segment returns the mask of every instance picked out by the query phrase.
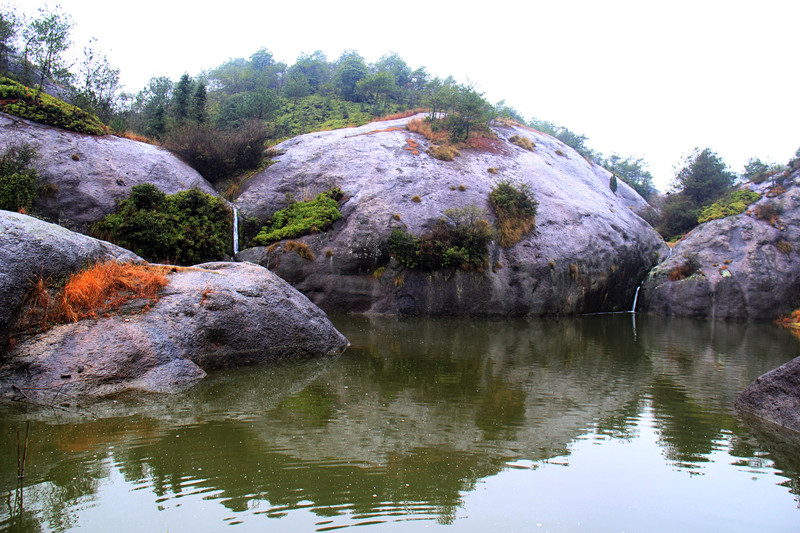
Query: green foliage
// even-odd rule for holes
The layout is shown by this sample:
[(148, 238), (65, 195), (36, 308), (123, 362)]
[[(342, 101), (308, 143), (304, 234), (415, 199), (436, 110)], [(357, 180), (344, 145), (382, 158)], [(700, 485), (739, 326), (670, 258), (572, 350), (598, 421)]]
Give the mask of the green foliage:
[(36, 195), (36, 183), (38, 175), (32, 164), (37, 155), (35, 150), (27, 145), (9, 145), (0, 157), (0, 209), (11, 211), (18, 211), (22, 209), (29, 212)]
[(646, 200), (650, 200), (657, 192), (653, 184), (653, 177), (649, 171), (645, 170), (645, 164), (643, 160), (630, 157), (624, 159), (615, 154), (603, 161), (602, 165), (613, 174), (621, 179), (631, 187)]
[(492, 237), (492, 230), (485, 218), (485, 212), (472, 205), (466, 208), (444, 210), (444, 217), (436, 225), (432, 231), (419, 237), (410, 234), (401, 229), (394, 229), (387, 243), (390, 254), (406, 268), (430, 271), (444, 269), (450, 269), (470, 271), (474, 270), (483, 271), (488, 263), (488, 245)]
[(94, 116), (77, 107), (44, 93), (38, 94), (38, 100), (34, 91), (8, 78), (0, 77), (0, 110), (6, 113), (37, 122), (81, 133), (96, 135), (104, 135), (110, 132), (108, 127), (104, 125)]
[(275, 213), (253, 240), (253, 244), (265, 246), (284, 239), (298, 237), (327, 230), (342, 216), (338, 208), (338, 202), (343, 196), (341, 189), (335, 187), (331, 190), (318, 194), (314, 200), (293, 203)]
[(697, 226), (703, 208), (713, 203), (729, 190), (733, 182), (733, 175), (727, 171), (726, 166), (716, 154), (709, 149), (701, 150), (696, 149), (691, 155), (687, 156), (684, 167), (677, 173), (674, 184), (676, 191), (667, 196), (662, 207), (662, 220), (657, 229), (662, 236), (667, 239), (684, 233)]
[(748, 190), (739, 190), (723, 196), (723, 198), (712, 204), (703, 208), (698, 218), (698, 223), (704, 223), (711, 220), (719, 219), (743, 213), (747, 208), (747, 206), (761, 198), (761, 194)]
[(186, 265), (222, 259), (232, 246), (232, 211), (223, 200), (195, 189), (167, 195), (151, 184), (133, 186), (129, 199), (121, 201), (116, 211), (95, 224), (92, 229), (93, 235), (124, 247), (152, 262), (171, 262)]
[(526, 184), (516, 186), (509, 181), (500, 181), (492, 190), (489, 195), (489, 201), (497, 216), (498, 236), (498, 243), (505, 248), (513, 246), (534, 229), (538, 203)]
[(618, 188), (617, 178), (615, 174), (612, 174), (609, 180), (609, 186), (612, 192), (615, 193), (617, 192)]
[(696, 150), (686, 158), (684, 167), (677, 173), (674, 185), (681, 193), (689, 198), (698, 206), (704, 205), (709, 202), (717, 199), (729, 189), (733, 183), (734, 177), (732, 173), (728, 172), (725, 164), (711, 149)]

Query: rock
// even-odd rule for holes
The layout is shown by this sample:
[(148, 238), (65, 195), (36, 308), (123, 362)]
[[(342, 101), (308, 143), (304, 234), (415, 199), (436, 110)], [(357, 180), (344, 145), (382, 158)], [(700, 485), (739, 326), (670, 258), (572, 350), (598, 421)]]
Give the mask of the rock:
[(141, 258), (129, 251), (109, 243), (72, 232), (62, 227), (28, 216), (6, 211), (0, 211), (0, 303), (0, 347), (5, 345), (9, 328), (21, 306), (26, 292), (38, 278), (64, 277), (87, 266), (91, 262), (113, 259), (124, 262), (132, 261), (139, 262)]
[(35, 148), (39, 155), (36, 165), (41, 177), (41, 185), (47, 184), (33, 206), (38, 215), (72, 229), (85, 232), (91, 224), (114, 211), (117, 202), (128, 197), (133, 186), (149, 182), (168, 194), (195, 188), (207, 193), (217, 195), (212, 186), (198, 173), (170, 152), (160, 147), (111, 135), (100, 137), (75, 133), (36, 123), (0, 112), (0, 145), (27, 143)]
[[(303, 135), (278, 145), (279, 161), (245, 183), (237, 202), (243, 216), (265, 219), (283, 207), (287, 193), (301, 200), (338, 185), (349, 198), (341, 207), (343, 217), (330, 231), (299, 239), (311, 248), (317, 260), (310, 262), (293, 253), (268, 253), (265, 248), (242, 251), (236, 258), (266, 264), (327, 311), (412, 315), (478, 315), (491, 316), (565, 314), (630, 309), (637, 284), (668, 249), (658, 234), (635, 213), (648, 207), (645, 201), (621, 180), (616, 194), (609, 189), (609, 173), (550, 136), (519, 126), (496, 126), (497, 139), (480, 149), (463, 149), (453, 162), (438, 161), (424, 151), (431, 145), (423, 136), (405, 130), (407, 118), (347, 129)], [(386, 254), (385, 242), (395, 227), (419, 235), (431, 229), (447, 209), (474, 206), (487, 211), (487, 220), (495, 222), (487, 199), (493, 185), (505, 180), (527, 185), (538, 200), (537, 230), (509, 249), (491, 244), (489, 268), (480, 273), (442, 271), (433, 273), (404, 270)], [(528, 138), (536, 143), (533, 153), (508, 141), (514, 134)]]
[[(675, 246), (670, 257), (649, 273), (640, 293), (638, 310), (660, 314), (696, 317), (758, 319), (771, 320), (800, 306), (800, 186), (791, 185), (786, 192), (774, 198), (763, 198), (751, 206), (747, 213), (708, 222), (698, 227)], [(699, 268), (693, 275), (671, 282), (668, 275), (691, 260), (696, 260)], [(772, 203), (780, 214), (774, 224), (756, 217), (757, 206)]]
[(148, 310), (137, 314), (112, 316), (61, 325), (18, 342), (6, 355), (6, 362), (0, 370), (0, 395), (26, 399), (38, 403), (51, 403), (70, 398), (107, 395), (131, 389), (160, 392), (174, 391), (191, 384), (205, 376), (207, 371), (227, 367), (340, 354), (350, 344), (333, 326), (323, 312), (287, 283), (262, 267), (246, 263), (207, 263), (193, 267), (174, 269), (160, 299)]
[(743, 390), (735, 402), (735, 406), (740, 411), (790, 430), (800, 433), (800, 356), (773, 370), (761, 376)]

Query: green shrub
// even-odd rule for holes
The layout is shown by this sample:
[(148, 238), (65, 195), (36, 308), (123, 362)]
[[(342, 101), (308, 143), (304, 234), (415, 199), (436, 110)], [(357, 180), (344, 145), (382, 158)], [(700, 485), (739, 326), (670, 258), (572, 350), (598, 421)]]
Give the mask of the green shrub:
[(460, 155), (459, 151), (453, 146), (449, 145), (434, 145), (427, 149), (428, 154), (437, 159), (444, 161), (453, 161), (455, 157)]
[(37, 156), (35, 149), (25, 144), (15, 145), (11, 144), (0, 156), (0, 209), (11, 211), (18, 211), (22, 209), (28, 213), (36, 196), (38, 174), (32, 165), (34, 160)]
[(92, 229), (93, 235), (124, 247), (152, 262), (171, 262), (184, 265), (223, 259), (232, 246), (232, 210), (223, 200), (195, 189), (167, 195), (151, 184), (133, 186), (129, 198), (121, 202), (116, 211), (95, 224)]
[(483, 271), (488, 263), (488, 244), (492, 237), (491, 227), (485, 219), (485, 213), (473, 205), (467, 208), (444, 210), (445, 217), (438, 222), (432, 231), (419, 237), (414, 236), (400, 229), (394, 229), (387, 243), (390, 254), (407, 268), (431, 271), (441, 269), (472, 270)]
[(724, 196), (723, 198), (712, 204), (703, 208), (698, 217), (698, 222), (702, 223), (743, 213), (747, 208), (748, 205), (760, 199), (761, 195), (756, 192), (748, 190), (738, 190)]
[(515, 186), (509, 181), (500, 181), (492, 190), (489, 195), (489, 200), (497, 218), (498, 242), (502, 247), (507, 248), (517, 244), (521, 239), (535, 228), (535, 219), (538, 204), (526, 184)]
[(292, 203), (287, 207), (276, 212), (253, 240), (253, 244), (265, 246), (283, 239), (298, 237), (327, 230), (342, 216), (338, 208), (338, 202), (343, 196), (341, 189), (335, 187), (328, 191), (321, 193), (313, 200)]
[(109, 128), (102, 123), (97, 117), (79, 108), (47, 94), (30, 89), (8, 78), (0, 77), (0, 111), (33, 121), (81, 133), (96, 135), (104, 135), (110, 132)]

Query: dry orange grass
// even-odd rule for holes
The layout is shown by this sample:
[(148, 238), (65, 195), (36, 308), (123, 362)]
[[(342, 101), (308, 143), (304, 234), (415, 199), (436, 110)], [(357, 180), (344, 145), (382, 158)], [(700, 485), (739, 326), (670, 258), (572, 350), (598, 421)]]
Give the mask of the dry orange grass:
[(107, 312), (124, 304), (133, 299), (146, 299), (156, 301), (161, 290), (168, 282), (165, 272), (168, 267), (161, 267), (149, 265), (123, 264), (112, 261), (99, 263), (70, 277), (57, 301), (54, 317), (57, 321), (77, 321), (85, 318), (96, 317), (98, 313)]
[(392, 120), (398, 119), (405, 118), (421, 113), (429, 112), (430, 110), (427, 108), (417, 108), (412, 110), (408, 110), (380, 117), (372, 121), (373, 122)]
[(498, 244), (504, 248), (510, 248), (517, 244), (527, 235), (532, 232), (536, 225), (535, 217), (498, 217), (497, 222), (497, 234)]
[(779, 318), (776, 321), (777, 324), (782, 327), (789, 328), (793, 334), (800, 337), (800, 309), (794, 311), (790, 314)]
[(155, 140), (129, 130), (117, 135), (120, 137), (125, 138), (136, 141), (150, 144), (155, 145), (159, 145), (159, 142)]
[(409, 121), (406, 126), (409, 131), (423, 135), (427, 139), (434, 142), (445, 142), (448, 138), (448, 133), (444, 130), (436, 132), (432, 131), (430, 124), (423, 119), (420, 118)]

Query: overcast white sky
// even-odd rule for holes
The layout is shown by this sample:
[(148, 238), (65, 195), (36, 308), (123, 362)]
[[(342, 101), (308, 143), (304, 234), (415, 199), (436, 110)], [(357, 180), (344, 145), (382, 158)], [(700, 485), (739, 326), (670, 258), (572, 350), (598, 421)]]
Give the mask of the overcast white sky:
[[(219, 2), (164, 0), (117, 2), (91, 0), (61, 0), (60, 5), (76, 22), (73, 41), (79, 51), (91, 36), (117, 69), (128, 91), (138, 92), (152, 76), (166, 75), (176, 81), (184, 71), (193, 76), (235, 57), (247, 57), (264, 46), (279, 60), (291, 65), (299, 54), (321, 50), (333, 61), (345, 50), (357, 50), (369, 63), (390, 52), (396, 52), (413, 68), (424, 66), (433, 75), (473, 82), (492, 103), (504, 99), (524, 116), (549, 120), (587, 136), (589, 146), (604, 153), (645, 158), (660, 190), (666, 190), (684, 156), (696, 147), (713, 149), (737, 173), (749, 158), (758, 157), (767, 162), (786, 163), (800, 146), (800, 36), (800, 3), (796, 0), (675, 0), (665, 1), (567, 0), (382, 2), (377, 0), (279, 1), (228, 0)], [(22, 11), (32, 15), (43, 2), (11, 0)]]

